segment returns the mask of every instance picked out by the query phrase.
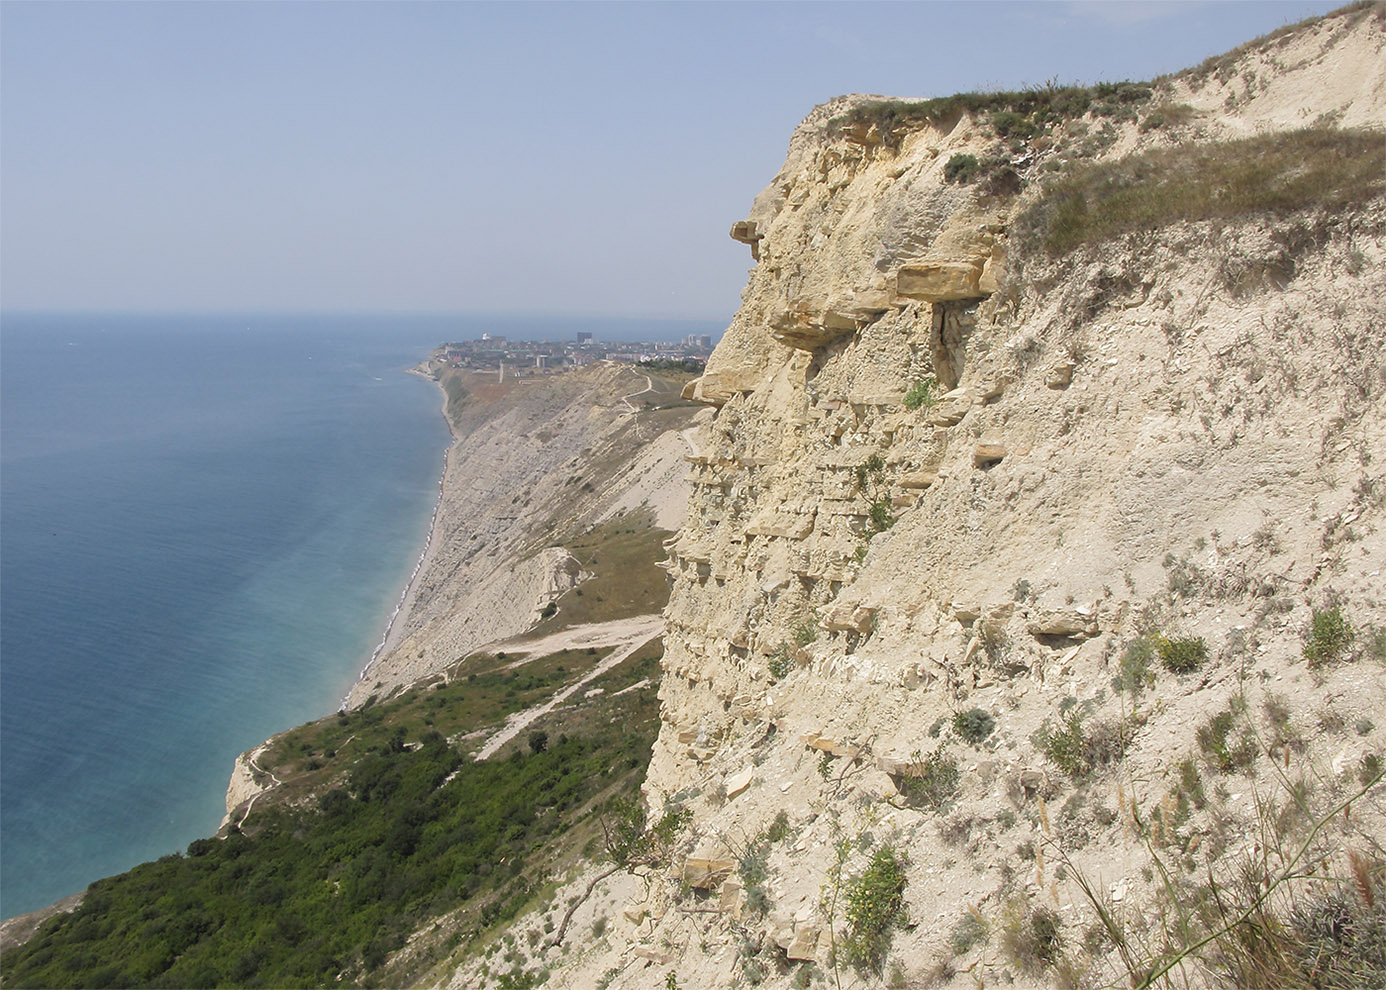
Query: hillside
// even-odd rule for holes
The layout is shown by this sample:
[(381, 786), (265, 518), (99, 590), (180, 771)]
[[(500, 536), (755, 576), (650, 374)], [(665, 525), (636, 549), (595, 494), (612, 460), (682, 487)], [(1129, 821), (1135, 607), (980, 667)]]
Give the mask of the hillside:
[(676, 808), (690, 819), (669, 856), (581, 952), (536, 954), (555, 987), (892, 986), (1367, 985), (1386, 979), (1383, 921), (1386, 608), (1382, 593), (1386, 376), (1381, 359), (1386, 311), (1385, 17), (1380, 6), (1359, 6), (1280, 32), (1180, 75), (1152, 82), (907, 101), (848, 96), (813, 110), (792, 137), (785, 165), (732, 232), (756, 260), (737, 315), (690, 396), (716, 408), (694, 461), (689, 521), (671, 547), (660, 731), (644, 791), (652, 817)]
[(731, 232), (755, 261), (738, 311), (701, 377), (685, 385), (610, 366), (528, 387), (464, 378), (433, 364), (457, 436), (431, 547), (387, 648), (340, 714), (280, 735), (241, 759), (229, 798), (225, 838), (95, 886), (85, 905), (3, 958), (7, 984), (114, 982), (492, 987), (1356, 987), (1386, 984), (1386, 363), (1386, 7), (1365, 3), (1286, 29), (1162, 80), (906, 100), (848, 95), (812, 110), (791, 137), (785, 164)]
[(432, 538), (380, 658), (341, 712), (279, 734), (237, 759), (220, 836), (94, 885), (46, 911), (5, 921), (3, 982), (16, 986), (407, 985), (438, 982), (465, 956), (494, 944), (508, 921), (529, 906), (552, 901), (552, 882), (599, 846), (608, 804), (629, 805), (643, 777), (657, 724), (661, 613), (668, 597), (664, 543), (681, 523), (689, 494), (683, 470), (691, 424), (707, 415), (678, 395), (684, 379), (618, 365), (507, 383), (445, 367), (436, 356), (418, 370), (437, 379), (454, 434)]

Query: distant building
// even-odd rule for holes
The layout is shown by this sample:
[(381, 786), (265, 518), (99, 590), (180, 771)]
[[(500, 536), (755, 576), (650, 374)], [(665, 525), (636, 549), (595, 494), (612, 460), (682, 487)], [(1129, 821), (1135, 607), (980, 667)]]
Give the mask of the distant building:
[(593, 333), (579, 331), (576, 335), (576, 339), (578, 344), (590, 343), (593, 339)]

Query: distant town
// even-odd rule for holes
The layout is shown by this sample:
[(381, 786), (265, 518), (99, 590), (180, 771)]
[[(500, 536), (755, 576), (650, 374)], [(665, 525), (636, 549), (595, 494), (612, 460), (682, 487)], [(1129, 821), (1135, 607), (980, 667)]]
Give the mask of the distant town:
[(631, 342), (602, 342), (589, 332), (578, 332), (573, 341), (512, 341), (503, 336), (483, 333), (479, 339), (445, 343), (439, 349), (443, 361), (452, 367), (471, 370), (493, 370), (518, 377), (571, 370), (602, 360), (652, 365), (664, 368), (681, 367), (690, 371), (702, 371), (714, 345), (710, 334), (691, 334), (677, 341)]

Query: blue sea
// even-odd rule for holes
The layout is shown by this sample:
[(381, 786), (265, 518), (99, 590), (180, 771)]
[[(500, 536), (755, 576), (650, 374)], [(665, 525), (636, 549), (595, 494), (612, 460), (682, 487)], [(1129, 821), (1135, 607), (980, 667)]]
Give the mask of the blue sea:
[(407, 372), (443, 340), (476, 338), (484, 329), (515, 339), (571, 339), (581, 329), (605, 339), (669, 339), (716, 330), (705, 322), (492, 317), (74, 316), (5, 314), (0, 320), (0, 918), (37, 909), (90, 883), (213, 834), (221, 821), (225, 789), (235, 756), (277, 732), (333, 711), (378, 645), (426, 540), (449, 439), (436, 386)]
[(275, 732), (333, 710), (373, 651), (426, 539), (448, 441), (436, 387), (406, 372), (448, 334), (442, 321), (326, 318), (6, 316), (0, 324), (0, 915), (22, 913), (215, 831), (223, 812), (222, 796), (235, 755)]

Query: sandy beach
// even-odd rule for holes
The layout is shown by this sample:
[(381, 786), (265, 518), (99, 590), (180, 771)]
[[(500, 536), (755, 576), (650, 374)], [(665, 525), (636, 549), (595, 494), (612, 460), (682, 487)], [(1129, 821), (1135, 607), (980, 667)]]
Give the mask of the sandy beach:
[(449, 481), (458, 447), (459, 437), (455, 426), (447, 414), (447, 395), (433, 376), (423, 370), (426, 364), (421, 364), (405, 372), (428, 380), (438, 387), (442, 398), (440, 412), (448, 426), (452, 439), (445, 453), (444, 466), (438, 483), (439, 491), (432, 514), (427, 541), (397, 604), (388, 621), (381, 641), (358, 676), (358, 683), (366, 678), (377, 661), (398, 646), (417, 597), (422, 580), (433, 562), (440, 540), (440, 527), (447, 499)]

